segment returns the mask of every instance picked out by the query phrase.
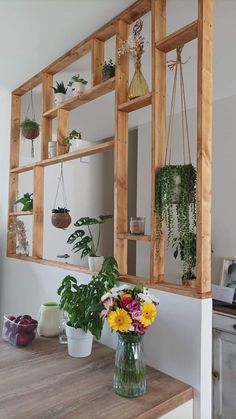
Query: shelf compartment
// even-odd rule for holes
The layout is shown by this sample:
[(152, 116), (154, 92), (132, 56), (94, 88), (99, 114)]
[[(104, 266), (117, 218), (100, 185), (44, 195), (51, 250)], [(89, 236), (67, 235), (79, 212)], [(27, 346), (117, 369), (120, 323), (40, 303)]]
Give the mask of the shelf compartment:
[(33, 212), (31, 211), (19, 211), (15, 212), (11, 212), (10, 211), (9, 216), (17, 217), (18, 216), (22, 216), (33, 215)]
[(110, 92), (114, 90), (115, 86), (115, 77), (113, 77), (108, 80), (101, 83), (91, 88), (84, 92), (81, 96), (77, 96), (67, 100), (60, 105), (60, 106), (53, 108), (48, 111), (43, 113), (43, 116), (52, 119), (56, 117), (57, 115), (58, 109), (63, 109), (69, 111), (70, 111), (89, 102)]
[(117, 235), (118, 240), (119, 239), (122, 239), (134, 241), (141, 241), (150, 242), (151, 240), (151, 236), (149, 235), (134, 235), (127, 233), (121, 233)]
[(156, 43), (156, 48), (163, 52), (167, 53), (175, 49), (179, 46), (182, 46), (187, 43), (197, 38), (198, 36), (198, 20), (196, 20), (169, 35), (165, 37), (160, 41)]
[(132, 112), (144, 107), (148, 106), (152, 104), (152, 92), (149, 92), (149, 93), (145, 95), (128, 101), (120, 105), (119, 105), (118, 109), (119, 111), (128, 112)]

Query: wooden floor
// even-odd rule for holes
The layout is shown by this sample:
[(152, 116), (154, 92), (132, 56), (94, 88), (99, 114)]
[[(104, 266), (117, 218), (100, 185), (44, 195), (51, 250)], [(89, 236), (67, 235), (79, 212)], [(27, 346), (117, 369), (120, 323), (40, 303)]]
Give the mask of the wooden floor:
[(80, 359), (72, 358), (67, 355), (67, 345), (59, 345), (57, 338), (37, 338), (32, 344), (25, 348), (16, 348), (5, 342), (0, 342), (0, 419), (57, 419), (61, 418), (72, 419), (96, 419), (100, 418), (107, 419), (154, 419), (164, 414), (192, 398), (192, 391), (191, 387), (156, 370), (149, 368), (147, 378), (147, 394), (139, 398), (133, 399), (122, 398), (114, 393), (112, 389), (112, 383), (114, 363), (114, 351), (98, 343), (94, 343), (92, 355), (88, 358)]

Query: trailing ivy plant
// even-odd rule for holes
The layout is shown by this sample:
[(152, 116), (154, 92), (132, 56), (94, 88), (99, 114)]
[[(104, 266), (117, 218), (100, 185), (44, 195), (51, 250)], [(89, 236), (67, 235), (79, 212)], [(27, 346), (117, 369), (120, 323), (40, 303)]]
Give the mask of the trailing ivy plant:
[[(157, 256), (159, 253), (159, 246), (163, 224), (165, 224), (167, 228), (167, 242), (168, 246), (175, 244), (175, 214), (177, 218), (177, 234), (179, 242), (181, 242), (183, 247), (183, 258), (184, 272), (186, 272), (191, 252), (191, 236), (195, 233), (196, 221), (196, 171), (192, 164), (187, 165), (168, 165), (161, 168), (156, 174), (156, 189), (155, 202), (156, 222)], [(179, 183), (176, 190), (176, 179), (179, 179)]]
[[(101, 227), (107, 220), (112, 218), (112, 215), (101, 215), (97, 218), (83, 217), (77, 220), (74, 225), (76, 227), (80, 227), (74, 233), (69, 236), (67, 243), (71, 244), (75, 243), (72, 249), (75, 253), (77, 252), (81, 252), (81, 259), (88, 255), (93, 257), (97, 256), (97, 252), (99, 247), (101, 235)], [(93, 226), (98, 226), (98, 235), (96, 240), (91, 228)], [(87, 235), (84, 228), (81, 227), (85, 227), (87, 231)]]
[(69, 320), (67, 324), (75, 328), (82, 328), (86, 333), (88, 330), (98, 339), (100, 339), (103, 325), (103, 321), (100, 317), (100, 314), (104, 307), (101, 301), (101, 297), (109, 290), (114, 287), (119, 278), (119, 274), (116, 261), (114, 257), (110, 256), (104, 259), (102, 270), (97, 274), (93, 276), (91, 281), (87, 284), (78, 285), (76, 278), (68, 275), (63, 279), (62, 283), (57, 292), (60, 297), (60, 308), (67, 311)]
[[(187, 238), (182, 241), (178, 238), (174, 238), (174, 242), (173, 246), (175, 249), (173, 255), (175, 259), (177, 259), (178, 255), (183, 263), (184, 261), (183, 272), (183, 279), (195, 279), (196, 277), (194, 273), (194, 272), (196, 265), (196, 233), (189, 232), (191, 233), (185, 237)], [(184, 254), (186, 248), (190, 250), (188, 257), (188, 261), (185, 256), (185, 252)], [(186, 240), (189, 240), (189, 243), (185, 243)]]

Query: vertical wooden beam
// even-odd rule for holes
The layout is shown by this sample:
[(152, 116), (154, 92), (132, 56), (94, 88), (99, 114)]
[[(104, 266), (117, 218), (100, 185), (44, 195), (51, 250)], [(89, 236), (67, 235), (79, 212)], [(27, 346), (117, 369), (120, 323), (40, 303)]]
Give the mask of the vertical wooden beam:
[(93, 39), (92, 50), (92, 85), (94, 86), (102, 82), (102, 66), (104, 62), (104, 42), (101, 41), (97, 39)]
[(66, 153), (68, 147), (62, 144), (63, 138), (67, 137), (69, 133), (69, 115), (68, 111), (62, 109), (58, 109), (58, 117), (57, 136), (57, 154), (60, 155)]
[[(11, 115), (11, 128), (10, 151), (10, 170), (19, 166), (20, 137), (20, 127), (21, 101), (21, 97), (14, 94), (12, 94)], [(8, 209), (9, 213), (13, 211), (13, 206), (15, 202), (18, 190), (18, 174), (9, 174), (9, 188)], [(7, 252), (7, 254), (15, 254), (16, 250), (16, 236), (14, 231), (10, 228), (15, 221), (13, 217), (9, 217), (8, 222)]]
[(198, 294), (211, 291), (211, 190), (212, 186), (211, 179), (212, 147), (212, 42), (213, 4), (213, 0), (199, 0), (198, 31), (198, 84), (197, 107), (197, 282), (196, 286)]
[[(51, 118), (47, 118), (42, 116), (41, 127), (41, 159), (45, 159), (48, 158), (48, 141), (50, 141), (52, 137), (52, 120)], [(42, 86), (43, 90), (42, 99), (42, 103), (43, 113), (51, 109), (52, 105), (52, 101), (53, 93), (51, 86), (53, 85), (53, 77), (52, 75), (47, 73), (43, 73), (42, 78)]]
[(116, 80), (115, 84), (116, 100), (116, 119), (115, 142), (115, 171), (114, 222), (114, 244), (115, 254), (118, 264), (119, 270), (122, 275), (127, 274), (127, 240), (117, 238), (117, 234), (127, 231), (128, 223), (128, 115), (126, 112), (118, 111), (118, 105), (127, 101), (128, 85), (128, 59), (127, 55), (122, 56), (118, 61), (117, 49), (127, 40), (129, 27), (124, 21), (117, 21), (116, 41)]
[(154, 45), (158, 42), (166, 35), (166, 0), (152, 0), (152, 7), (151, 11), (152, 15), (152, 161), (151, 174), (152, 178), (151, 193), (151, 243), (150, 266), (150, 282), (162, 282), (164, 279), (164, 238), (162, 237), (160, 241), (159, 252), (157, 257), (156, 226), (156, 215), (154, 211), (155, 203), (155, 179), (157, 170), (164, 165), (166, 145), (166, 57), (165, 53), (157, 49)]
[(33, 198), (34, 196), (33, 209), (33, 243), (32, 256), (38, 258), (43, 258), (43, 219), (44, 197), (44, 168), (40, 166), (36, 166), (34, 169), (34, 193)]

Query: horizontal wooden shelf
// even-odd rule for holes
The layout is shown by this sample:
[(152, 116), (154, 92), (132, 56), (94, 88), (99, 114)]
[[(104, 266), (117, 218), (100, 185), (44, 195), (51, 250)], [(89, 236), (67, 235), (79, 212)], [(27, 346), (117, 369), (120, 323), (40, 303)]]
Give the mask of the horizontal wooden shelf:
[(156, 44), (156, 48), (157, 48), (161, 51), (167, 53), (175, 49), (179, 46), (182, 46), (187, 43), (197, 38), (198, 36), (198, 20), (196, 20), (181, 28), (175, 32), (167, 36), (158, 42)]
[(34, 167), (43, 166), (47, 166), (57, 164), (61, 162), (68, 161), (76, 159), (87, 156), (93, 155), (99, 153), (106, 152), (112, 150), (114, 147), (114, 141), (108, 141), (106, 142), (97, 144), (97, 145), (86, 148), (75, 152), (63, 154), (55, 157), (53, 158), (43, 160), (35, 163), (31, 165), (26, 165), (18, 168), (11, 169), (11, 173), (21, 173), (23, 172), (34, 169)]
[(77, 96), (67, 100), (64, 102), (59, 106), (51, 109), (46, 112), (43, 113), (43, 116), (49, 118), (54, 119), (57, 115), (58, 109), (62, 109), (65, 110), (70, 111), (97, 98), (102, 96), (114, 90), (115, 86), (115, 77), (113, 77), (91, 88), (84, 92), (81, 96)]
[(149, 92), (149, 93), (145, 95), (128, 101), (118, 106), (118, 110), (125, 112), (132, 112), (141, 108), (148, 106), (152, 104), (152, 92)]
[(11, 212), (10, 211), (9, 216), (13, 216), (17, 217), (18, 216), (22, 216), (33, 215), (33, 212), (31, 211), (18, 211), (16, 212)]
[(134, 235), (127, 233), (121, 233), (117, 235), (118, 240), (119, 239), (122, 239), (136, 241), (141, 241), (150, 242), (151, 240), (151, 236), (149, 235)]

